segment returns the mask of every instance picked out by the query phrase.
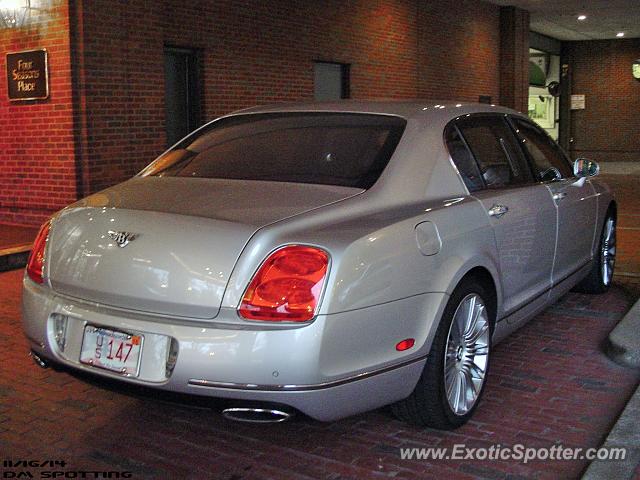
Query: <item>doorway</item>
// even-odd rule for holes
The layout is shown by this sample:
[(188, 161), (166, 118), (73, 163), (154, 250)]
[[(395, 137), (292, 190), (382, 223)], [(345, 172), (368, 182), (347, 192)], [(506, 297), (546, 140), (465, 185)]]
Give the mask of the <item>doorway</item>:
[(169, 47), (164, 48), (165, 94), (165, 115), (167, 146), (172, 145), (200, 126), (201, 110), (200, 106), (199, 77), (199, 65), (197, 51), (192, 49)]
[(557, 141), (559, 137), (560, 105), (559, 99), (550, 94), (547, 88), (550, 83), (560, 81), (560, 56), (536, 49), (530, 48), (529, 53), (529, 92), (528, 113), (530, 118), (547, 131), (552, 138)]
[(316, 61), (314, 64), (314, 99), (318, 101), (331, 101), (350, 98), (350, 65), (341, 63), (321, 61)]

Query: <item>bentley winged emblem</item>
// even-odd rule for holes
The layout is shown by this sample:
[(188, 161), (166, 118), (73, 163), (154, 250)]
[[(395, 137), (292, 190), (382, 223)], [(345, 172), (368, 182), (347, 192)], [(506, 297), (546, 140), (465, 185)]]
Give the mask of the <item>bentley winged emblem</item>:
[(119, 247), (122, 248), (126, 247), (129, 243), (137, 238), (138, 234), (133, 233), (129, 232), (108, 230), (108, 236), (113, 240), (114, 240)]

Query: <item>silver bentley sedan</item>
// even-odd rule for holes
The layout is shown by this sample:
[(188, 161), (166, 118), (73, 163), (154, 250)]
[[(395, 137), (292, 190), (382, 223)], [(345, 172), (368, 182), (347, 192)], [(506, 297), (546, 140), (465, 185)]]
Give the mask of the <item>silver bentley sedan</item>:
[(283, 421), (297, 410), (324, 422), (391, 404), (397, 417), (415, 424), (450, 429), (466, 423), (480, 402), (495, 344), (575, 286), (583, 292), (602, 293), (611, 285), (615, 256), (616, 204), (607, 186), (591, 178), (599, 171), (597, 163), (581, 158), (572, 163), (548, 135), (524, 115), (493, 105), (415, 102), (347, 102), (280, 105), (243, 110), (210, 122), (169, 149), (134, 178), (68, 206), (44, 224), (36, 240), (24, 277), (23, 322), (33, 358), (42, 366), (62, 366), (157, 389), (222, 398), (225, 417), (247, 421)]

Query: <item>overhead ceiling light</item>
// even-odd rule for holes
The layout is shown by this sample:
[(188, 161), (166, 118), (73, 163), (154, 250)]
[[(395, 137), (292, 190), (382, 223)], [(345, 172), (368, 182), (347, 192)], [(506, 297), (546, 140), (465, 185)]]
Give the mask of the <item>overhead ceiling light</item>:
[(580, 15), (576, 18), (580, 21), (583, 21), (587, 19), (587, 16), (583, 14), (581, 15)]
[(619, 38), (624, 37), (625, 33), (623, 32), (618, 32), (615, 36)]

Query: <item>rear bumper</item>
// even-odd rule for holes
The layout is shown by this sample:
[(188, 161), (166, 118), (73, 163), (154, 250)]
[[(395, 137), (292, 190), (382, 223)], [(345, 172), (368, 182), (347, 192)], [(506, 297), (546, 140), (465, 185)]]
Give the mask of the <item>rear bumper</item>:
[[(56, 295), (50, 289), (36, 285), (25, 279), (23, 298), (23, 324), (31, 347), (36, 353), (65, 366), (122, 381), (176, 392), (239, 400), (272, 402), (290, 406), (318, 420), (329, 421), (376, 408), (404, 398), (411, 393), (422, 371), (438, 319), (446, 301), (445, 294), (426, 294), (378, 306), (340, 314), (320, 316), (312, 323), (298, 328), (265, 329), (253, 324), (244, 326), (190, 322), (180, 319), (161, 318), (128, 311), (117, 311)], [(79, 363), (84, 327), (88, 324), (144, 336), (139, 376), (124, 377), (116, 373)], [(66, 316), (67, 321), (64, 349), (56, 342), (52, 318), (54, 314)], [(406, 352), (397, 352), (394, 347), (397, 342), (407, 337), (416, 338), (416, 347)], [(173, 370), (167, 369), (171, 339), (178, 343), (178, 355)], [(222, 311), (216, 320), (235, 313)]]

